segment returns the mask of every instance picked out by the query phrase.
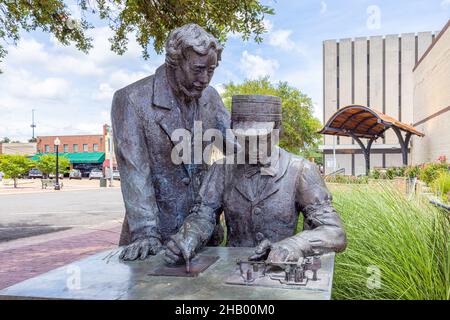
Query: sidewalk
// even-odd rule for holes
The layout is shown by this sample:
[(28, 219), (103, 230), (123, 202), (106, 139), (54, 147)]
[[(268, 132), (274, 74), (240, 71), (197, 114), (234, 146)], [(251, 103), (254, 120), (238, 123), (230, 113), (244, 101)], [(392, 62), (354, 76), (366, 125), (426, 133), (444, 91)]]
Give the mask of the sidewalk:
[[(46, 189), (42, 189), (41, 179), (20, 179), (18, 183), (18, 187), (14, 189), (13, 185), (12, 180), (7, 179), (3, 179), (0, 183), (0, 195), (9, 194), (39, 193), (63, 192), (72, 191), (76, 191), (90, 189), (100, 189), (100, 183), (98, 179), (88, 180), (89, 179), (75, 180), (69, 180), (67, 177), (59, 181), (64, 186), (58, 191), (51, 187), (47, 187)], [(120, 180), (114, 180), (113, 185), (114, 188), (120, 188)], [(107, 185), (109, 189), (109, 181), (107, 181)]]
[(36, 276), (54, 269), (84, 258), (95, 253), (113, 248), (117, 248), (121, 229), (121, 225), (111, 224), (83, 230), (71, 230), (59, 232), (49, 235), (45, 235), (27, 238), (0, 244), (0, 290), (14, 284)]

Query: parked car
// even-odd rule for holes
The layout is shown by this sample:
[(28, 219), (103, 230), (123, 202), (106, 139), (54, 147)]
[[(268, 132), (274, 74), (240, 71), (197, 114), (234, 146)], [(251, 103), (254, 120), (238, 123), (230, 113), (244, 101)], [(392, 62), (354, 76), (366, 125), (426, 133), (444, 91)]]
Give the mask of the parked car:
[[(111, 171), (113, 172), (112, 176), (114, 180), (120, 180), (120, 175), (119, 171), (115, 169), (115, 170)], [(108, 168), (106, 168), (105, 173), (105, 178), (109, 180), (110, 179), (111, 179), (110, 169)]]
[(33, 179), (39, 178), (42, 179), (43, 177), (43, 173), (39, 170), (36, 168), (34, 168), (30, 170), (28, 174), (28, 178)]
[(113, 170), (113, 179), (116, 180), (120, 180), (120, 172), (117, 170)]
[[(52, 173), (48, 175), (48, 178), (51, 179), (55, 179), (56, 175)], [(63, 179), (64, 178), (64, 174), (63, 173), (59, 173), (59, 179)]]
[(89, 174), (89, 180), (94, 179), (99, 179), (103, 178), (103, 174), (101, 170), (97, 169), (92, 169), (90, 173)]
[(82, 178), (82, 174), (80, 170), (76, 169), (72, 169), (69, 174), (69, 180), (74, 179), (79, 179), (81, 180)]

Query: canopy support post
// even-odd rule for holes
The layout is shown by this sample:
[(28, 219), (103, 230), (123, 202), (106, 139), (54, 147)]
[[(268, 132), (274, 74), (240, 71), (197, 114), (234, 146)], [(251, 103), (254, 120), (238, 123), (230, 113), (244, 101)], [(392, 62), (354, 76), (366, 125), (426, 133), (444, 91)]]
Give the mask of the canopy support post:
[(366, 176), (369, 176), (370, 172), (370, 159), (371, 147), (373, 143), (376, 138), (374, 138), (368, 139), (367, 146), (364, 145), (360, 138), (356, 136), (353, 132), (347, 131), (347, 132), (351, 138), (352, 137), (358, 143), (362, 150), (365, 158), (365, 162)]
[(409, 144), (412, 134), (411, 132), (407, 132), (404, 139), (399, 128), (395, 126), (390, 127), (392, 128), (397, 136), (401, 147), (403, 164), (405, 166), (409, 165), (408, 164), (408, 148)]

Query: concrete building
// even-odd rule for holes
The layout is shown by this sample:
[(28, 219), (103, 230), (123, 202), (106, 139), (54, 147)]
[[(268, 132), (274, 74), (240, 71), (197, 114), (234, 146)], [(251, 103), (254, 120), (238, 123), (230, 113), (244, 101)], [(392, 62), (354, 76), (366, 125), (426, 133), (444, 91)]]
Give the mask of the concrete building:
[(435, 40), (417, 63), (413, 71), (414, 93), (414, 110), (413, 114), (414, 126), (425, 134), (424, 139), (414, 138), (412, 146), (412, 164), (419, 164), (436, 161), (440, 157), (444, 157), (450, 162), (450, 19), (441, 32), (437, 35)]
[(37, 152), (37, 144), (35, 143), (0, 143), (0, 155), (2, 154), (17, 155), (29, 155), (31, 156), (36, 154)]
[(105, 152), (104, 137), (103, 135), (69, 135), (65, 136), (37, 136), (37, 153), (51, 153), (55, 152), (54, 140), (58, 137), (60, 139), (61, 143), (59, 148), (59, 152), (66, 153), (89, 152)]
[[(338, 109), (351, 104), (358, 104), (372, 108), (408, 124), (413, 124), (413, 114), (414, 82), (413, 69), (416, 63), (434, 41), (435, 33), (431, 32), (421, 32), (396, 35), (362, 37), (353, 39), (327, 40), (323, 42), (323, 122), (325, 123), (334, 113)], [(331, 173), (336, 169), (344, 168), (346, 175), (360, 175), (365, 173), (364, 158), (359, 146), (350, 138), (325, 136), (323, 145), (325, 174)], [(402, 165), (402, 158), (399, 144), (394, 132), (388, 129), (384, 139), (380, 139), (372, 146), (371, 167), (389, 167)], [(334, 151), (336, 159), (334, 164)]]

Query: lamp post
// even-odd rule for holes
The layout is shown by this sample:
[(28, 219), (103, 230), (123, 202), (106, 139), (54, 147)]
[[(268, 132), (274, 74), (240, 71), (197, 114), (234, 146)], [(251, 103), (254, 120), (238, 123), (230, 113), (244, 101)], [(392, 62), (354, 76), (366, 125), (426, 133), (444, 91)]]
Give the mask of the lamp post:
[(56, 149), (55, 151), (56, 153), (56, 180), (54, 189), (56, 190), (60, 190), (59, 179), (59, 147), (61, 140), (57, 137), (54, 141), (54, 145)]
[(110, 187), (113, 187), (113, 149), (112, 132), (112, 128), (110, 127), (108, 127), (109, 135), (109, 151), (110, 173)]

